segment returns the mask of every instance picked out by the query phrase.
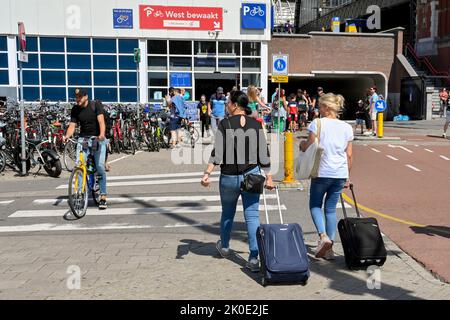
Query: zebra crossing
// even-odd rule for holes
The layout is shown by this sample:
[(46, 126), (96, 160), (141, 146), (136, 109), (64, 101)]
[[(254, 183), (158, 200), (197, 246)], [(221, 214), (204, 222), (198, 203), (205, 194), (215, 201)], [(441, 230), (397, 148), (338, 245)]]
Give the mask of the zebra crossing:
[[(60, 196), (34, 198), (23, 202), (23, 207), (15, 207), (0, 224), (0, 234), (5, 233), (48, 232), (57, 231), (61, 232), (72, 231), (103, 231), (126, 230), (195, 228), (209, 226), (218, 227), (222, 209), (218, 192), (205, 190), (195, 193), (194, 186), (198, 185), (203, 172), (185, 172), (181, 173), (156, 174), (133, 176), (116, 176), (108, 177), (108, 187), (114, 187), (133, 186), (137, 187), (155, 185), (173, 185), (174, 189), (169, 194), (140, 196), (116, 193), (108, 196), (108, 210), (99, 210), (94, 206), (89, 207), (85, 217), (79, 220), (71, 216), (65, 192), (67, 185), (59, 185), (55, 187), (55, 194)], [(267, 203), (265, 208), (261, 197), (260, 211), (279, 213), (275, 194), (267, 193), (266, 197)], [(243, 211), (242, 200), (238, 201), (237, 211), (236, 220), (243, 222)], [(186, 192), (175, 193), (175, 188), (178, 185), (188, 186)], [(0, 205), (9, 206), (17, 200), (1, 200)], [(219, 172), (212, 173), (211, 180), (216, 183), (219, 179)], [(280, 207), (283, 212), (289, 210), (283, 202)]]

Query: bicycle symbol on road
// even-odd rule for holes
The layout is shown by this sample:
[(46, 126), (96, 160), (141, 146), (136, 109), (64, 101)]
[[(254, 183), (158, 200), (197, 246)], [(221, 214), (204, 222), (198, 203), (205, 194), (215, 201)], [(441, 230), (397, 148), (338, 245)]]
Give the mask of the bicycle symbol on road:
[(129, 17), (128, 15), (120, 15), (117, 19), (117, 23), (122, 24), (124, 22), (128, 21)]
[(258, 7), (254, 7), (250, 12), (251, 17), (252, 16), (256, 16), (257, 15), (261, 16), (261, 17), (265, 15), (265, 13), (263, 9), (259, 6), (256, 6)]

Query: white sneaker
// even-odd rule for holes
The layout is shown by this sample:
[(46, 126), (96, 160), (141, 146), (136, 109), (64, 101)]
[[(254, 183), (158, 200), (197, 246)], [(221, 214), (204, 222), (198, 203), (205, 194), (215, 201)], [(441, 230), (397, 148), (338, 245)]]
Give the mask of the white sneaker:
[(250, 259), (246, 264), (246, 268), (248, 269), (252, 272), (259, 272), (260, 268), (259, 264), (259, 260), (255, 258)]
[(331, 249), (332, 245), (332, 241), (327, 237), (318, 241), (318, 245), (316, 249), (316, 252), (315, 257), (318, 258), (323, 258), (327, 251)]
[(219, 253), (223, 258), (227, 258), (230, 254), (231, 252), (230, 248), (223, 248), (221, 244), (221, 240), (218, 240), (216, 244), (216, 247), (219, 252)]
[(443, 133), (442, 137), (445, 139), (446, 137), (446, 133)]
[(335, 255), (333, 250), (331, 249), (329, 249), (325, 254), (323, 257), (325, 260), (335, 260)]

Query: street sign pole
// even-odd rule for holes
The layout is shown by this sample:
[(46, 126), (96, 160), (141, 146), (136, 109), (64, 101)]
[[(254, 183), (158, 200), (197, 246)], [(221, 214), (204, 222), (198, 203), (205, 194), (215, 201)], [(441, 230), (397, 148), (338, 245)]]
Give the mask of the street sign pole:
[(137, 111), (138, 129), (137, 127), (139, 133), (140, 127), (139, 129), (140, 119), (140, 106), (139, 108), (140, 100), (140, 93), (139, 95), (140, 90), (139, 71), (139, 64), (141, 61), (140, 48), (134, 48), (134, 60), (136, 64), (136, 68), (137, 84), (137, 105), (136, 109)]
[[(26, 175), (27, 171), (26, 170), (26, 147), (25, 124), (24, 106), (23, 85), (23, 67), (22, 56), (19, 60), (20, 76), (20, 110), (21, 132), (21, 157), (22, 171), (22, 175)], [(25, 53), (26, 47), (26, 43), (25, 28), (23, 22), (18, 22), (18, 26), (19, 44), (20, 48), (19, 52)]]
[[(280, 140), (280, 131), (281, 125), (280, 120), (281, 122), (281, 115), (280, 117), (281, 111), (281, 83), (279, 83), (278, 90), (278, 124), (277, 137), (278, 143)], [(283, 106), (284, 108), (284, 105)]]

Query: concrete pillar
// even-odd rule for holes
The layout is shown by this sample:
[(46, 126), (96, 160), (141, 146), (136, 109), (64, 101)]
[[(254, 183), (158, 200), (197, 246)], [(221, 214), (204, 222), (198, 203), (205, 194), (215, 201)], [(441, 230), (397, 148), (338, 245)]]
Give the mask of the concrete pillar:
[(433, 95), (434, 89), (431, 87), (427, 87), (426, 90), (426, 119), (424, 120), (432, 120), (432, 110), (433, 104), (432, 106)]

